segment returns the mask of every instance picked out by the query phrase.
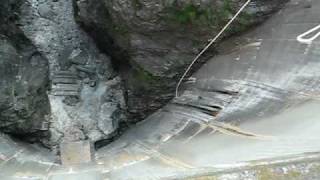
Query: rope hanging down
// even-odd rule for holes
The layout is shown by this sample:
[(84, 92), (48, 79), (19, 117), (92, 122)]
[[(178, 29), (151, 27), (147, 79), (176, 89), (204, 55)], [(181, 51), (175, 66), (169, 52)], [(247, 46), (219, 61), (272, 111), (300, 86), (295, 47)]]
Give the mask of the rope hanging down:
[(248, 0), (239, 10), (232, 18), (223, 28), (208, 44), (193, 60), (184, 73), (180, 79), (176, 87), (176, 97), (180, 96), (179, 95), (179, 88), (185, 77), (188, 73), (194, 64), (208, 49), (225, 31), (234, 21), (239, 15), (248, 5), (251, 1), (252, 0)]

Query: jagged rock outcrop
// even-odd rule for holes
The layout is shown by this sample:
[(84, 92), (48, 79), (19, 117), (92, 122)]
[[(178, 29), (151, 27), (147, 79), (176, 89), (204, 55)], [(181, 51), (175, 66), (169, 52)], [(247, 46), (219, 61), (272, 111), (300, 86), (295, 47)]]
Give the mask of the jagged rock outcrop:
[(23, 1), (9, 0), (0, 0), (0, 102), (0, 131), (12, 134), (37, 141), (41, 140), (45, 145), (55, 150), (62, 141), (69, 141), (90, 140), (94, 142), (107, 139), (113, 137), (119, 126), (120, 122), (125, 120), (125, 105), (120, 77), (114, 71), (109, 57), (98, 50), (89, 36), (75, 23), (72, 0), (59, 1), (55, 0), (29, 0)]
[[(16, 13), (20, 2), (11, 0), (9, 1), (2, 1), (0, 7), (0, 131), (24, 138), (33, 141), (37, 141), (42, 137), (48, 137), (48, 134), (46, 130), (47, 122), (47, 117), (50, 112), (50, 109), (47, 94), (46, 94), (48, 86), (48, 60), (42, 56), (14, 23), (17, 18)], [(25, 136), (27, 134), (30, 136)]]
[[(215, 35), (240, 7), (245, 2), (242, 0), (167, 0), (156, 1), (144, 0), (75, 0), (75, 4), (77, 8), (76, 17), (79, 23), (94, 37), (100, 48), (112, 55), (115, 63), (122, 65), (128, 63), (130, 68), (124, 68), (122, 70), (127, 90), (127, 102), (129, 110), (134, 117), (141, 118), (145, 117), (150, 112), (160, 107), (165, 102), (172, 97), (172, 93), (178, 77), (199, 51), (213, 35)], [(273, 12), (281, 7), (287, 0), (254, 0), (250, 5), (229, 30), (225, 33), (225, 37), (229, 36), (235, 33), (241, 32), (253, 25), (261, 22)]]
[(69, 141), (90, 140), (94, 142), (112, 137), (118, 128), (120, 122), (125, 119), (125, 107), (121, 84), (121, 80), (114, 71), (109, 57), (99, 52), (91, 38), (75, 23), (72, 0), (28, 0), (21, 3), (19, 18), (18, 22), (26, 37), (36, 46), (40, 53), (48, 59), (50, 74), (50, 85), (49, 98), (51, 110), (50, 126), (49, 129), (51, 136), (50, 140), (51, 146), (55, 146), (64, 141)]
[[(20, 1), (12, 0), (6, 1), (0, 0), (1, 34), (1, 43), (0, 110), (1, 130), (9, 133), (16, 132), (20, 134), (44, 132), (51, 135), (46, 144), (54, 148), (62, 141), (90, 140), (94, 142), (110, 138), (117, 131), (120, 122), (128, 120), (135, 121), (143, 118), (166, 103), (172, 97), (177, 78), (193, 58), (212, 36), (218, 32), (221, 28), (232, 16), (243, 2), (239, 0), (205, 0), (185, 1), (179, 0), (167, 1), (125, 0), (33, 0)], [(246, 10), (229, 31), (225, 33), (225, 37), (243, 31), (253, 24), (259, 23), (282, 5), (287, 0), (273, 0), (269, 1), (255, 0)], [(111, 59), (99, 50), (111, 55), (122, 76), (121, 79), (112, 66)], [(76, 20), (92, 35), (97, 44), (81, 29)], [(126, 89), (126, 103), (123, 96), (122, 78)], [(127, 119), (125, 113), (127, 106), (131, 117)], [(212, 54), (213, 48), (208, 54)]]

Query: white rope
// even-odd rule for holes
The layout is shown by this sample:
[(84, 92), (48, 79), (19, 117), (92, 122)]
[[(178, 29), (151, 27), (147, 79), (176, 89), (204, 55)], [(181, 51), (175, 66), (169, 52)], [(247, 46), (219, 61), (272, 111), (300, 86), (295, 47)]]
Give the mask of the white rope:
[(185, 77), (188, 73), (194, 64), (208, 49), (224, 32), (233, 22), (239, 15), (248, 5), (251, 1), (252, 0), (248, 0), (240, 9), (233, 17), (223, 28), (208, 44), (194, 59), (190, 65), (188, 67), (180, 79), (176, 87), (176, 97), (180, 96), (179, 95), (179, 88), (181, 84)]

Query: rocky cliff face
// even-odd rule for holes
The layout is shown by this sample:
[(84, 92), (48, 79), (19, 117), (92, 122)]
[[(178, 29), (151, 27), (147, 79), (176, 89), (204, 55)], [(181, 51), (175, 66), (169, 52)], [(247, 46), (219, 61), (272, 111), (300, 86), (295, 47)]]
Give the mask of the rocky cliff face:
[(0, 131), (35, 138), (39, 140), (43, 135), (42, 142), (54, 149), (63, 141), (70, 141), (89, 140), (95, 142), (113, 137), (121, 121), (125, 120), (125, 107), (120, 77), (114, 71), (109, 57), (99, 51), (89, 36), (75, 23), (72, 0), (59, 1), (55, 0), (36, 0), (16, 1), (1, 0), (0, 11), (1, 24), (0, 49)]
[[(245, 2), (241, 0), (166, 0), (159, 1), (141, 0), (75, 0), (75, 4), (77, 8), (76, 17), (79, 23), (94, 37), (100, 48), (112, 55), (116, 64), (125, 64), (129, 65), (121, 70), (125, 81), (128, 107), (130, 112), (133, 117), (139, 119), (143, 118), (152, 111), (160, 107), (165, 102), (172, 97), (174, 87), (178, 77), (195, 56), (205, 45), (226, 23), (240, 7)], [(225, 34), (225, 37), (241, 32), (253, 25), (261, 22), (284, 4), (287, 0), (254, 0), (237, 21)]]
[(48, 133), (43, 128), (47, 123), (48, 117), (50, 110), (48, 99), (46, 94), (48, 86), (48, 61), (36, 49), (13, 22), (17, 19), (16, 12), (18, 5), (19, 7), (18, 1), (11, 1), (1, 1), (0, 12), (0, 131), (19, 136), (29, 135), (28, 140), (39, 140), (39, 137), (48, 137)]
[[(51, 147), (57, 147), (61, 141), (75, 141), (88, 139), (94, 142), (110, 138), (119, 129), (119, 123), (126, 121), (134, 122), (143, 118), (166, 103), (172, 97), (176, 82), (183, 71), (193, 58), (222, 27), (242, 5), (243, 1), (237, 0), (196, 0), (192, 1), (176, 0), (151, 1), (143, 0), (27, 0), (23, 1), (11, 0), (0, 0), (0, 131), (23, 136), (30, 133), (37, 141), (42, 136), (42, 142)], [(262, 21), (280, 7), (287, 0), (254, 0), (233, 26), (225, 33), (225, 37), (244, 31), (249, 27)], [(76, 22), (76, 20), (88, 31), (95, 41), (88, 36)], [(214, 51), (212, 48), (206, 56), (212, 55)], [(123, 94), (122, 80), (124, 80), (125, 92)], [(127, 108), (131, 116), (126, 118)], [(117, 67), (122, 77), (113, 68)], [(112, 56), (113, 62), (106, 53)]]
[(99, 51), (93, 42), (81, 28), (75, 23), (72, 0), (65, 0), (61, 1), (53, 0), (27, 0), (22, 3), (20, 8), (21, 10), (18, 22), (25, 35), (48, 60), (50, 73), (50, 85), (49, 98), (51, 110), (51, 117), (49, 130), (51, 134), (50, 142), (53, 146), (57, 145), (62, 141), (76, 141), (89, 139), (93, 142), (105, 139), (110, 138), (118, 128), (119, 123), (125, 119), (124, 111), (125, 109), (120, 81), (120, 79), (114, 71), (109, 57)]

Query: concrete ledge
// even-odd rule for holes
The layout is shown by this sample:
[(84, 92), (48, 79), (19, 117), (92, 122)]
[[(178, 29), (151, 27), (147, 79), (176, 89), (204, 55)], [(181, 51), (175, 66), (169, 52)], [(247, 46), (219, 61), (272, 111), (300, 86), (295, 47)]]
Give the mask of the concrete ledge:
[(62, 165), (72, 165), (88, 163), (92, 162), (92, 158), (93, 154), (91, 143), (88, 141), (80, 141), (76, 142), (67, 142), (61, 143), (60, 147), (61, 149), (61, 161)]

